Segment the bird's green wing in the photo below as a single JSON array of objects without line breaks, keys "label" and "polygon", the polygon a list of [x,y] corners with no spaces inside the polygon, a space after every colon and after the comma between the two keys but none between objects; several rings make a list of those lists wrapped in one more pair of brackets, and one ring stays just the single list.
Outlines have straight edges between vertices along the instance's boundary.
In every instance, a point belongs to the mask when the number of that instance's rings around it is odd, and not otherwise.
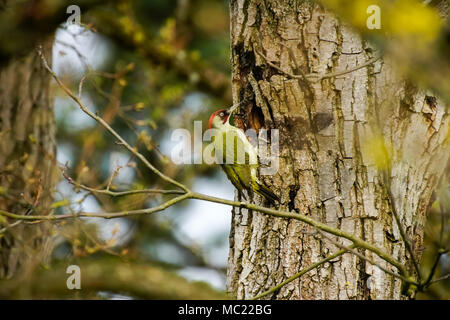
[{"label": "bird's green wing", "polygon": [[224,163],[233,164],[257,166],[257,154],[255,150],[248,140],[244,133],[237,128],[233,128],[232,130],[222,131],[222,137],[223,149],[222,158]]},{"label": "bird's green wing", "polygon": [[247,188],[247,187],[244,181],[242,181],[242,180],[238,172],[239,171],[234,170],[234,168],[230,165],[223,164],[221,165],[228,178],[236,188],[240,191],[241,191]]}]

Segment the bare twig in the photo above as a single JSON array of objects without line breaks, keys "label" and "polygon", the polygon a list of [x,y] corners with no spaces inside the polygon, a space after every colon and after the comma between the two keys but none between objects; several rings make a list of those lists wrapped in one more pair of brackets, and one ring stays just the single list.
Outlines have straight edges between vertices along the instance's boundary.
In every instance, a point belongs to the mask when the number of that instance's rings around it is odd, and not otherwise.
[{"label": "bare twig", "polygon": [[82,95],[82,91],[83,85],[88,76],[88,73],[87,73],[85,74],[84,74],[79,83],[78,96],[78,97],[81,101]]},{"label": "bare twig", "polygon": [[445,224],[445,218],[444,214],[446,210],[444,210],[444,206],[441,201],[440,205],[441,219],[441,224],[439,240],[439,245],[442,249],[443,245],[444,236]]},{"label": "bare twig", "polygon": [[374,253],[384,260],[397,268],[400,274],[407,276],[407,272],[402,263],[401,263],[385,252],[381,249],[347,232],[330,226],[324,223],[315,220],[306,216],[306,215],[298,213],[293,213],[264,207],[253,204],[228,200],[202,194],[196,192],[192,192],[192,198],[207,201],[229,205],[237,207],[241,207],[278,217],[285,218],[290,218],[298,220],[312,226],[317,229],[351,241],[354,245],[368,250]]},{"label": "bare twig", "polygon": [[81,213],[61,215],[39,216],[38,215],[30,216],[16,214],[0,210],[0,214],[14,219],[33,220],[59,220],[77,217],[99,217],[108,219],[113,218],[124,217],[132,215],[149,214],[161,211],[177,203],[186,199],[194,199],[223,204],[232,206],[245,208],[278,217],[298,220],[303,222],[325,232],[347,239],[357,246],[368,250],[374,253],[384,260],[398,269],[400,274],[407,275],[405,268],[401,263],[381,249],[349,233],[310,218],[303,214],[277,210],[260,206],[254,204],[229,200],[206,195],[199,193],[190,191],[182,195],[172,199],[156,207],[144,209],[111,213]]},{"label": "bare twig", "polygon": [[450,250],[447,250],[439,249],[437,253],[436,257],[430,270],[430,272],[426,280],[424,281],[423,286],[425,288],[426,288],[433,283],[434,283],[434,280],[432,280],[433,277],[436,272],[441,256],[447,253]]},{"label": "bare twig", "polygon": [[[279,284],[264,292],[250,299],[251,300],[257,300],[277,291],[287,284],[299,278],[303,275],[314,269],[315,269],[329,261],[334,259],[340,256],[346,252],[348,251],[346,249],[342,249],[329,256],[315,263],[295,274]],[[356,246],[352,245],[348,248],[353,248]]]},{"label": "bare twig", "polygon": [[9,229],[18,225],[24,221],[22,220],[18,220],[11,224],[8,224],[8,225],[1,229],[0,230],[0,234],[2,234],[9,230]]}]

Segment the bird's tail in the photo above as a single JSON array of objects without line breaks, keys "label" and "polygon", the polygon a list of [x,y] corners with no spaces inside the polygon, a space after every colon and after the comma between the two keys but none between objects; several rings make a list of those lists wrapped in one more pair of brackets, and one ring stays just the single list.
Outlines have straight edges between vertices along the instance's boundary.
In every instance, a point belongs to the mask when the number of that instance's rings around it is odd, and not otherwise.
[{"label": "bird's tail", "polygon": [[252,184],[253,188],[252,188],[255,192],[264,197],[270,202],[274,204],[275,204],[276,201],[280,202],[280,201],[279,197],[274,194],[270,189],[258,182],[253,182]]}]

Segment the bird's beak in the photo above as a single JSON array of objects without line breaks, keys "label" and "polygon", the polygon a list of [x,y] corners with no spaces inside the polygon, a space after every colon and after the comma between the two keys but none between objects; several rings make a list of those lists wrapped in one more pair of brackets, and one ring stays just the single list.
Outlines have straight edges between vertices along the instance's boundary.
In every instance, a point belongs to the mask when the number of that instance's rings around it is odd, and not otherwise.
[{"label": "bird's beak", "polygon": [[228,110],[228,111],[231,116],[232,112],[234,112],[242,103],[242,101],[238,103],[231,106]]}]

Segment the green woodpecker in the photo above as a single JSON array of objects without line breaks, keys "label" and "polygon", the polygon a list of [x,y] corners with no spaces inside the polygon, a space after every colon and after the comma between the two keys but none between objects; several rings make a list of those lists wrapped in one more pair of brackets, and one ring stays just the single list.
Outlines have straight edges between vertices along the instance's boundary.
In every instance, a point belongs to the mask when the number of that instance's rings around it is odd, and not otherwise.
[{"label": "green woodpecker", "polygon": [[235,108],[232,107],[230,110],[222,109],[215,112],[210,116],[209,123],[209,129],[214,128],[218,130],[215,136],[214,145],[216,157],[223,160],[221,165],[227,176],[236,188],[240,191],[246,190],[255,192],[262,196],[272,203],[280,200],[275,194],[260,182],[257,176],[257,172],[259,165],[257,152],[245,134],[243,130],[233,125],[234,121],[234,117],[233,112]]}]

